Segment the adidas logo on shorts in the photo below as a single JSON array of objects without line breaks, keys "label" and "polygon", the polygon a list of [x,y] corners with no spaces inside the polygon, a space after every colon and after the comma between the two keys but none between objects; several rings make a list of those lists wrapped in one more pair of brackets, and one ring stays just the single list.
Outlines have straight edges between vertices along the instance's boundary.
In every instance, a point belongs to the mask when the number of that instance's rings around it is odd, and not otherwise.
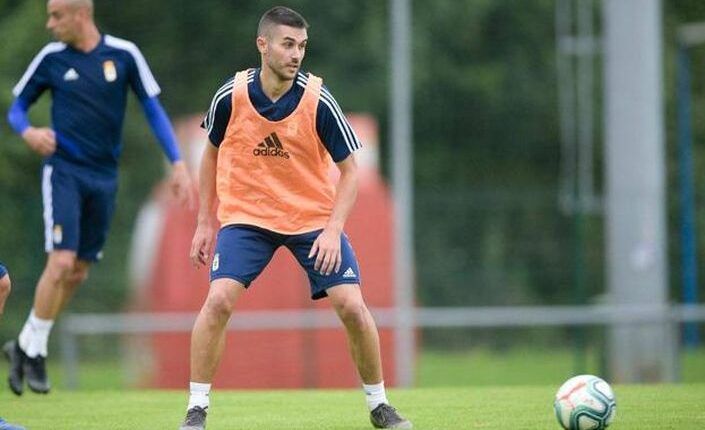
[{"label": "adidas logo on shorts", "polygon": [[343,274],[342,277],[345,278],[354,278],[357,276],[356,274],[350,266]]}]

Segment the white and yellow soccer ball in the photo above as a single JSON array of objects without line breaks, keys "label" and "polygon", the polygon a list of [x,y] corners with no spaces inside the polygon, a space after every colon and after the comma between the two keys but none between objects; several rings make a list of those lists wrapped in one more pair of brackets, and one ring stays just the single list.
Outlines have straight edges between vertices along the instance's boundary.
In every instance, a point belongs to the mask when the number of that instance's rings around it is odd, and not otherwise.
[{"label": "white and yellow soccer ball", "polygon": [[613,391],[607,382],[597,376],[589,375],[579,375],[568,379],[559,389],[554,400],[554,410],[559,423],[565,430],[603,430],[614,420],[616,409],[616,401]]}]

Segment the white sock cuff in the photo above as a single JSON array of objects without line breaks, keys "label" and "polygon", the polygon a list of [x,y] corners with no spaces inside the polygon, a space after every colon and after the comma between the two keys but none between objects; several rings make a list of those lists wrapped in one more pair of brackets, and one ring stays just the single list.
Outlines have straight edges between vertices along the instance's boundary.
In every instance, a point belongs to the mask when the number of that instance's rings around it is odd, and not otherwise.
[{"label": "white sock cuff", "polygon": [[50,320],[38,318],[35,313],[33,308],[29,316],[29,321],[36,329],[41,330],[50,330],[54,324],[54,320]]},{"label": "white sock cuff", "polygon": [[208,395],[209,392],[211,388],[211,384],[207,383],[190,382],[190,389],[191,393],[196,393]]},{"label": "white sock cuff", "polygon": [[362,384],[363,389],[366,394],[372,394],[377,393],[381,391],[383,392],[385,389],[384,385],[384,381],[379,382],[381,383],[375,384]]},{"label": "white sock cuff", "polygon": [[209,393],[211,386],[211,384],[204,383],[190,382],[190,395],[187,410],[189,410],[197,406],[206,409],[209,407]]},{"label": "white sock cuff", "polygon": [[384,403],[388,403],[384,386],[384,381],[377,384],[362,384],[365,395],[367,405],[370,411],[374,410],[380,404]]}]

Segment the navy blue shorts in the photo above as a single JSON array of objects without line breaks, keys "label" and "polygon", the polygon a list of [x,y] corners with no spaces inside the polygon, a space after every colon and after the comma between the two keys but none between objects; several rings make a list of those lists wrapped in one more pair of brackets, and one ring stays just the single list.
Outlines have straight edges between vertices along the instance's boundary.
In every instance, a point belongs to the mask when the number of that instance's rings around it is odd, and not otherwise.
[{"label": "navy blue shorts", "polygon": [[8,272],[5,266],[4,267],[2,263],[0,263],[0,279],[2,279]]},{"label": "navy blue shorts", "polygon": [[85,261],[94,262],[102,258],[102,248],[105,243],[115,206],[115,199],[117,191],[117,178],[92,174],[84,170],[58,163],[46,163],[43,168],[42,186],[45,232],[45,250],[49,252],[56,250],[70,250],[76,252],[78,258]]},{"label": "navy blue shorts", "polygon": [[327,296],[326,290],[334,286],[344,284],[360,284],[359,266],[353,250],[346,235],[341,235],[341,249],[342,263],[339,271],[326,276],[314,270],[315,257],[308,258],[311,246],[322,230],[294,235],[285,235],[249,225],[230,225],[222,228],[217,235],[216,247],[210,277],[211,281],[222,278],[232,279],[239,282],[248,287],[264,269],[270,261],[278,247],[283,246],[288,248],[302,267],[307,273],[310,285],[312,299],[316,300]]}]

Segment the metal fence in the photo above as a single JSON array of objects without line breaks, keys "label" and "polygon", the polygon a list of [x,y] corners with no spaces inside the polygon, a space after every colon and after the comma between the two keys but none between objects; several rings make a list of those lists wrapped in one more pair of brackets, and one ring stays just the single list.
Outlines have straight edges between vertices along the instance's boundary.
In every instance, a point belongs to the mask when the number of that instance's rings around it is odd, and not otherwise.
[{"label": "metal fence", "polygon": [[[600,325],[607,326],[658,324],[676,332],[679,323],[694,322],[705,322],[705,305],[633,306],[594,305],[590,306],[541,306],[416,308],[412,314],[414,328],[521,328]],[[67,389],[78,389],[79,352],[78,337],[112,334],[124,335],[131,334],[174,333],[190,332],[196,318],[195,313],[164,313],[160,314],[123,313],[119,314],[68,314],[61,321],[59,327],[62,363]],[[333,311],[325,310],[291,311],[279,310],[275,311],[251,311],[234,313],[228,327],[229,330],[243,331],[254,330],[295,330],[340,327],[340,322]],[[396,328],[397,316],[394,308],[372,308],[372,312],[379,328]]]}]

